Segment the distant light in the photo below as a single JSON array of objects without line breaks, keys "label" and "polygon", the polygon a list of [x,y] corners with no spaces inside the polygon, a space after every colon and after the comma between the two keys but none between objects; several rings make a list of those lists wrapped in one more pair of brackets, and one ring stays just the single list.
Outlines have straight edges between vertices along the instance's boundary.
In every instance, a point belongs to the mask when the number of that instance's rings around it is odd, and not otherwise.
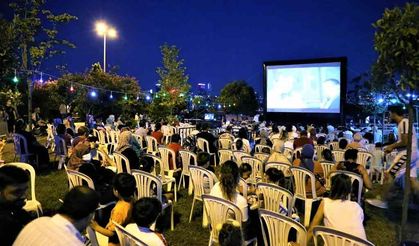
[{"label": "distant light", "polygon": [[183,97],[184,95],[184,93],[180,93],[180,97]]},{"label": "distant light", "polygon": [[408,93],[407,92],[406,97],[411,97],[411,95],[412,94]]},{"label": "distant light", "polygon": [[140,98],[138,95],[136,98],[137,102]]},{"label": "distant light", "polygon": [[18,80],[16,69],[14,71],[14,78],[11,80],[15,83],[18,83],[19,82],[19,78]]},{"label": "distant light", "polygon": [[74,88],[72,84],[70,87],[70,92],[74,92]]},{"label": "distant light", "polygon": [[219,103],[218,105],[218,109],[221,109],[221,105]]},{"label": "distant light", "polygon": [[206,103],[206,107],[208,107],[208,103]]},{"label": "distant light", "polygon": [[113,95],[111,91],[109,98],[112,99],[113,99]]},{"label": "distant light", "polygon": [[151,98],[148,94],[146,97],[147,102],[148,101],[152,99]]},{"label": "distant light", "polygon": [[117,36],[117,32],[114,28],[110,28],[108,31],[108,33],[107,33],[110,38],[116,38]]},{"label": "distant light", "polygon": [[379,105],[380,104],[384,102],[384,99],[383,98],[379,98],[378,101]]},{"label": "distant light", "polygon": [[105,22],[101,21],[100,21],[96,23],[95,28],[96,26],[96,31],[98,35],[104,35],[106,32],[108,28],[108,26]]},{"label": "distant light", "polygon": [[390,99],[390,102],[393,104],[397,103],[397,100],[393,98],[394,99]]},{"label": "distant light", "polygon": [[150,93],[152,94],[153,93],[153,89],[150,89]]},{"label": "distant light", "polygon": [[97,95],[96,91],[92,90],[90,93],[91,97],[96,97]]},{"label": "distant light", "polygon": [[39,83],[40,81],[41,85],[44,81],[43,80],[43,74],[41,71]]},{"label": "distant light", "polygon": [[128,100],[128,97],[126,93],[124,96],[124,100]]}]

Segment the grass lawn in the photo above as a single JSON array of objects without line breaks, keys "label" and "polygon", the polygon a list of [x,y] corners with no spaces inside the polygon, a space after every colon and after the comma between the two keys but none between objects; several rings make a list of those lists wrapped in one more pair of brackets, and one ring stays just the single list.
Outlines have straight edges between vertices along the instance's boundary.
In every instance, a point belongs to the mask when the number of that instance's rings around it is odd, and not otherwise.
[{"label": "grass lawn", "polygon": [[[205,229],[201,227],[202,217],[202,202],[196,202],[193,221],[188,223],[190,209],[192,202],[192,196],[187,196],[187,191],[184,189],[178,193],[178,202],[174,204],[176,222],[174,232],[169,230],[164,233],[170,245],[188,245],[192,246],[207,245],[209,237],[209,229]],[[366,226],[367,238],[377,246],[387,246],[398,245],[399,230],[401,210],[399,204],[396,204],[388,210],[379,209],[366,205],[365,213],[369,218]],[[64,170],[43,171],[36,177],[36,189],[37,199],[41,202],[45,215],[52,215],[60,205],[59,199],[63,197],[68,188],[67,178]],[[409,213],[409,239],[419,241],[419,212],[411,210]],[[13,161],[14,154],[13,145],[9,142],[4,151],[4,158],[6,163]],[[374,196],[377,191],[366,195],[370,197]],[[52,155],[51,160],[54,160]]]}]

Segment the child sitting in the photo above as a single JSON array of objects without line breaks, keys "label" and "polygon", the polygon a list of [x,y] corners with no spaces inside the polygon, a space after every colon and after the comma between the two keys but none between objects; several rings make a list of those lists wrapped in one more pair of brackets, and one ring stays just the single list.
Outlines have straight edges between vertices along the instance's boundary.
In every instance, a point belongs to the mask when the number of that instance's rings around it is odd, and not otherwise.
[{"label": "child sitting", "polygon": [[131,219],[131,216],[134,200],[133,196],[136,189],[136,183],[135,179],[131,174],[125,173],[120,173],[115,176],[113,184],[114,195],[119,199],[115,206],[112,210],[110,218],[108,223],[105,228],[101,226],[94,220],[91,223],[91,227],[96,231],[108,237],[109,237],[109,245],[119,245],[119,241],[117,235],[115,231],[115,226],[113,222],[115,222],[122,226],[126,226]]}]

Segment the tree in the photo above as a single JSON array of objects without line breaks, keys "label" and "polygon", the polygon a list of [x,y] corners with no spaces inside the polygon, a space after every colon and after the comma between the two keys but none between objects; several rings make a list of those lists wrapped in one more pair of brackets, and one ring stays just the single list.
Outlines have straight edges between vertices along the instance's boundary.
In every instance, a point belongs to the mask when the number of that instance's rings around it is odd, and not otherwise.
[{"label": "tree", "polygon": [[32,101],[32,83],[31,79],[32,71],[39,70],[43,61],[56,55],[65,53],[64,48],[73,48],[76,46],[69,41],[58,37],[58,26],[72,21],[78,18],[67,13],[55,14],[51,11],[45,8],[46,0],[16,0],[8,5],[13,11],[14,16],[12,21],[15,39],[18,47],[15,51],[19,57],[19,63],[26,76],[27,83],[28,109],[28,118],[29,128],[31,123]]},{"label": "tree", "polygon": [[155,119],[159,116],[160,119],[172,116],[180,112],[186,105],[187,96],[190,88],[189,77],[186,73],[186,67],[184,67],[184,60],[179,58],[179,49],[173,45],[164,44],[160,47],[162,56],[162,67],[158,67],[156,71],[160,78],[159,78],[158,82],[161,86],[161,90],[156,93],[156,98],[150,107],[150,116]]},{"label": "tree", "polygon": [[[373,66],[372,71],[374,78],[373,85],[380,90],[390,90],[398,97],[400,101],[406,103],[409,114],[409,128],[412,129],[413,124],[414,104],[418,101],[412,96],[418,93],[419,74],[419,47],[418,43],[419,37],[419,6],[415,3],[408,3],[402,8],[386,9],[381,19],[377,20],[373,25],[376,30],[374,38],[374,47],[378,54],[377,60]],[[401,229],[402,240],[406,240],[406,235],[405,231],[408,213],[408,206],[410,187],[410,165],[406,165],[405,185],[403,201]],[[410,164],[411,160],[412,147],[412,130],[409,130],[408,140],[407,157],[406,163]]]},{"label": "tree", "polygon": [[258,103],[254,89],[250,86],[244,81],[240,80],[228,83],[221,91],[221,94],[219,98],[219,102],[225,107],[225,112],[228,113],[239,114],[243,114],[252,116],[256,114],[256,112],[259,107],[259,103]]},{"label": "tree", "polygon": [[14,75],[14,71],[17,67],[18,55],[15,51],[16,44],[15,35],[12,23],[4,19],[0,19],[0,88],[7,90],[14,87],[14,83],[11,81]]}]

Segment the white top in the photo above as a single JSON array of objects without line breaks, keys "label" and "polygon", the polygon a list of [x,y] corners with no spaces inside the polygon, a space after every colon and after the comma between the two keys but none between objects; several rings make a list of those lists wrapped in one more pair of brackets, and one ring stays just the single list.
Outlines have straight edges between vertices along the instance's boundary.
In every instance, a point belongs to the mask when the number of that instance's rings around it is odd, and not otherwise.
[{"label": "white top", "polygon": [[250,153],[251,149],[249,140],[248,140],[244,138],[236,138],[234,141],[235,144],[237,141],[237,140],[241,139],[243,143],[243,151],[249,153]]},{"label": "white top", "polygon": [[366,235],[365,230],[363,226],[364,214],[362,209],[358,203],[352,201],[346,200],[343,201],[339,199],[338,200],[334,200],[327,198],[323,198],[324,210],[324,222],[325,226],[350,234],[363,239],[366,239]]},{"label": "white top", "polygon": [[[247,200],[241,195],[237,192],[236,193],[233,198],[232,202],[239,207],[242,213],[242,221],[247,221],[248,219],[248,207]],[[213,187],[211,190],[210,195],[228,200],[228,198],[224,196],[223,191],[222,193],[221,187],[219,182],[217,182]]]},{"label": "white top", "polygon": [[165,246],[165,244],[159,236],[148,228],[139,227],[134,223],[129,223],[125,228],[127,232],[128,232],[139,239],[147,245],[150,246]]},{"label": "white top", "polygon": [[52,217],[41,217],[31,222],[25,226],[18,236],[13,245],[16,246],[24,246],[28,245],[35,246],[41,246],[50,245],[59,246],[63,245],[82,246],[84,245],[85,239],[80,233],[73,225],[73,224],[61,215],[58,214]]},{"label": "white top", "polygon": [[[409,122],[407,118],[404,118],[403,120],[399,122],[398,127],[398,143],[399,141],[400,143],[402,134],[408,134],[409,130],[408,128]],[[411,128],[413,128],[412,137],[412,159],[416,159],[417,153],[417,141],[416,132],[414,127]]]},{"label": "white top", "polygon": [[147,131],[148,133],[147,129],[143,128],[144,127],[139,127],[135,132],[135,134],[140,136],[145,137],[147,136]]}]

